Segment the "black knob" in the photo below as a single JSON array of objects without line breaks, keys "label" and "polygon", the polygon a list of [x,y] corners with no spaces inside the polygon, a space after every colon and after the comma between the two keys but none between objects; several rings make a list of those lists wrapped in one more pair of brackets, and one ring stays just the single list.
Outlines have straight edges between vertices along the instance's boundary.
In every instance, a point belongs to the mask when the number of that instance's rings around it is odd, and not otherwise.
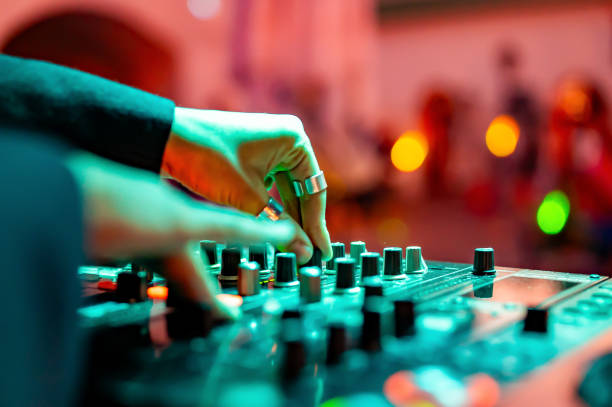
[{"label": "black knob", "polygon": [[362,280],[362,286],[364,290],[365,297],[374,296],[383,296],[383,284],[381,278],[378,276],[370,276]]},{"label": "black knob", "polygon": [[524,321],[523,332],[529,332],[546,333],[548,330],[548,309],[528,308]]},{"label": "black knob", "polygon": [[474,257],[473,274],[478,275],[482,275],[495,274],[494,261],[494,250],[491,248],[477,248],[475,250]]},{"label": "black knob", "polygon": [[381,341],[382,333],[383,315],[385,306],[384,302],[384,298],[373,296],[366,299],[362,310],[363,320],[360,342],[360,348],[368,352],[375,352],[381,350],[382,346]]},{"label": "black knob", "polygon": [[241,252],[239,248],[233,247],[231,248],[226,248],[222,250],[221,258],[221,269],[220,273],[218,277],[220,282],[223,287],[231,287],[236,285],[238,277],[238,267],[240,263],[241,259]]},{"label": "black knob", "polygon": [[326,363],[329,365],[333,365],[337,364],[341,361],[343,353],[347,351],[349,347],[349,342],[346,328],[342,323],[337,323],[329,326]]},{"label": "black knob", "polygon": [[206,261],[209,265],[213,265],[218,264],[217,244],[215,241],[207,240],[201,240],[200,243],[200,251],[202,259]]},{"label": "black knob", "polygon": [[394,303],[394,311],[395,333],[396,337],[401,337],[414,334],[415,330],[415,311],[414,309],[415,305],[413,301],[407,300],[396,300]]},{"label": "black knob", "polygon": [[120,272],[117,277],[117,281],[116,296],[122,301],[143,301],[146,297],[147,284],[146,279],[146,274],[143,272],[134,273],[130,272]]},{"label": "black knob", "polygon": [[379,261],[380,257],[379,253],[371,252],[366,252],[361,254],[361,274],[362,278],[374,276],[379,276],[380,272]]},{"label": "black knob", "polygon": [[317,267],[322,270],[322,252],[318,247],[314,247],[313,250],[313,254],[311,258],[309,260],[304,266],[305,267]]},{"label": "black knob", "polygon": [[356,287],[355,268],[355,261],[351,258],[341,258],[336,260],[336,269],[337,273],[336,280],[336,292],[341,293],[346,293],[359,292],[359,288]]},{"label": "black knob", "polygon": [[171,339],[187,339],[197,337],[206,337],[212,329],[213,321],[213,313],[207,305],[184,300],[176,305],[173,310],[166,315],[167,332]]},{"label": "black knob", "polygon": [[360,264],[360,258],[361,254],[367,251],[365,242],[361,241],[354,241],[350,243],[350,256],[355,262],[357,266]]},{"label": "black knob", "polygon": [[268,252],[266,244],[260,244],[258,245],[253,245],[249,247],[249,261],[258,263],[261,270],[265,270],[269,268],[268,265]]},{"label": "black knob", "polygon": [[283,369],[283,379],[289,381],[295,380],[299,377],[302,370],[306,365],[306,351],[303,341],[299,340],[291,340],[285,342],[285,353]]},{"label": "black knob", "polygon": [[331,244],[332,250],[332,259],[326,263],[326,269],[329,274],[335,274],[336,271],[335,262],[337,259],[345,257],[345,247],[344,243],[337,242]]},{"label": "black knob", "polygon": [[390,247],[384,249],[384,263],[383,278],[388,279],[398,279],[405,278],[405,276],[402,272],[402,249],[398,247]]},{"label": "black knob", "polygon": [[287,287],[299,285],[299,281],[297,280],[296,257],[294,253],[278,253],[276,257],[275,278],[274,287]]}]

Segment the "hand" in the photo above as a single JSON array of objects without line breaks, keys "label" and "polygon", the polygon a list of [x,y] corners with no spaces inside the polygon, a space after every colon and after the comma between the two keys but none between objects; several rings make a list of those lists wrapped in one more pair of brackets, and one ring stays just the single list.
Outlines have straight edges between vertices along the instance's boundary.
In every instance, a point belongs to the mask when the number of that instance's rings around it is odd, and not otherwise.
[{"label": "hand", "polygon": [[283,248],[296,253],[300,265],[312,256],[313,243],[322,250],[324,259],[331,258],[330,238],[325,223],[326,191],[299,198],[299,204],[291,185],[291,179],[303,180],[319,172],[319,168],[309,140],[304,131],[301,121],[296,116],[253,113],[240,113],[176,108],[171,134],[165,149],[162,165],[162,174],[172,177],[193,191],[214,202],[234,207],[251,214],[258,214],[268,202],[268,190],[276,181],[286,212],[281,218],[296,220],[301,218],[303,230],[296,225],[298,229],[295,239]]},{"label": "hand", "polygon": [[205,271],[200,258],[194,256],[194,251],[188,249],[188,241],[210,239],[248,244],[268,242],[281,245],[286,244],[295,238],[296,230],[292,223],[259,221],[249,215],[197,202],[169,186],[153,174],[121,165],[88,154],[77,154],[68,159],[67,164],[81,188],[84,198],[85,211],[86,249],[90,258],[128,258],[152,256],[165,256],[167,273],[166,278],[177,283],[186,296],[196,301],[211,303],[218,313],[228,317],[235,316],[236,312],[223,307],[215,297],[217,285]]}]

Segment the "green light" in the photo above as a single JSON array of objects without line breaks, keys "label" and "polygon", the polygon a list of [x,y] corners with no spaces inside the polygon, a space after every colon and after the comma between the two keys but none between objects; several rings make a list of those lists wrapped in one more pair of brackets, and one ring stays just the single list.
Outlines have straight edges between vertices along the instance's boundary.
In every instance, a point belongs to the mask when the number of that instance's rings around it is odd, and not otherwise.
[{"label": "green light", "polygon": [[569,200],[565,194],[561,191],[556,190],[547,194],[538,209],[536,217],[539,228],[546,234],[559,234],[564,227],[570,214],[570,205]]},{"label": "green light", "polygon": [[347,403],[345,399],[340,397],[336,397],[328,400],[321,404],[320,407],[346,407]]}]

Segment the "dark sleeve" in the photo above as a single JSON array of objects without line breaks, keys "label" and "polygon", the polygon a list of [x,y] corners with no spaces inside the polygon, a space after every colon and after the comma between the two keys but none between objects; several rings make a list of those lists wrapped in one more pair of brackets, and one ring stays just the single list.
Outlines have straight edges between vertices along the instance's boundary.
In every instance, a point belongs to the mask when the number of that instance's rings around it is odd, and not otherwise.
[{"label": "dark sleeve", "polygon": [[71,145],[90,151],[99,155],[128,165],[159,172],[162,158],[174,116],[174,103],[170,100],[83,72],[44,62],[0,55],[0,121],[6,125],[27,127],[58,135]]}]

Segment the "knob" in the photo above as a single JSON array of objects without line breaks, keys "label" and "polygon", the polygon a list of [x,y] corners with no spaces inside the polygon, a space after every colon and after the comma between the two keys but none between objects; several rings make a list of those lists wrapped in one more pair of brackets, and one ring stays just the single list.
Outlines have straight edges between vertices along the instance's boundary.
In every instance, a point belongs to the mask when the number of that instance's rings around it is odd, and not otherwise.
[{"label": "knob", "polygon": [[298,339],[294,339],[285,342],[285,354],[283,367],[282,371],[284,380],[292,381],[299,377],[302,370],[306,365],[306,350],[303,342]]},{"label": "knob", "polygon": [[548,330],[548,309],[528,308],[524,321],[523,332],[531,332],[546,333]]},{"label": "knob", "polygon": [[338,364],[341,360],[343,353],[347,351],[349,347],[349,342],[346,327],[340,323],[335,323],[329,327],[326,363],[329,365],[333,365]]},{"label": "knob", "polygon": [[129,272],[120,272],[117,277],[117,283],[116,294],[119,299],[123,301],[143,301],[146,297],[147,284],[146,279],[146,273],[142,272],[135,273]]},{"label": "knob", "polygon": [[200,253],[203,261],[206,261],[208,265],[213,265],[218,264],[217,244],[215,241],[207,240],[201,240],[200,243]]},{"label": "knob", "polygon": [[356,286],[355,269],[355,261],[351,258],[341,258],[336,260],[336,285],[335,292],[340,294],[347,293],[358,293],[360,289]]},{"label": "knob", "polygon": [[356,266],[360,266],[360,258],[361,254],[367,251],[365,242],[361,241],[355,241],[350,243],[350,256],[355,262]]},{"label": "knob", "polygon": [[396,337],[401,337],[414,334],[415,322],[415,305],[413,301],[403,299],[394,301],[394,311],[395,333]]},{"label": "knob", "polygon": [[427,271],[427,267],[422,255],[421,247],[417,246],[410,246],[406,248],[406,273],[423,273]]},{"label": "knob", "polygon": [[260,270],[265,270],[269,268],[268,263],[267,246],[264,244],[260,244],[258,245],[253,245],[249,247],[249,261],[258,263]]},{"label": "knob", "polygon": [[364,304],[362,311],[363,319],[360,343],[360,348],[368,352],[375,352],[381,350],[382,344],[381,346],[382,329],[385,300],[381,297],[368,297]]},{"label": "knob", "polygon": [[296,261],[296,257],[294,253],[278,253],[276,257],[275,278],[274,287],[289,287],[299,285],[299,281],[297,280]]},{"label": "knob", "polygon": [[477,248],[475,250],[474,257],[473,274],[478,275],[484,275],[495,274],[494,261],[494,250],[491,248]]},{"label": "knob", "polygon": [[321,285],[321,269],[317,267],[304,267],[300,269],[299,277],[300,283],[300,297],[302,302],[307,303],[312,303],[321,301],[322,292]]},{"label": "knob", "polygon": [[332,250],[332,259],[326,263],[326,272],[329,274],[335,274],[336,272],[335,261],[340,258],[345,258],[345,247],[344,243],[337,242],[331,244]]},{"label": "knob", "polygon": [[406,276],[403,274],[401,269],[402,265],[402,249],[398,247],[390,247],[384,249],[384,260],[383,279],[402,279]]},{"label": "knob", "polygon": [[380,257],[379,253],[371,252],[366,252],[361,254],[361,275],[362,279],[373,276],[380,276],[380,270],[379,263]]},{"label": "knob", "polygon": [[312,256],[308,262],[303,266],[308,267],[317,267],[322,270],[323,266],[322,265],[322,252],[318,247],[314,247]]},{"label": "knob", "polygon": [[365,297],[374,296],[383,296],[383,284],[381,278],[378,276],[370,276],[362,280],[362,285],[364,289],[364,293]]},{"label": "knob", "polygon": [[175,339],[187,339],[197,337],[206,337],[212,329],[213,321],[213,317],[212,312],[208,306],[198,303],[185,300],[175,306],[174,310],[166,314],[167,331],[170,338]]},{"label": "knob", "polygon": [[218,277],[223,287],[235,286],[236,282],[238,278],[238,266],[241,260],[241,250],[236,247],[230,247],[222,250],[221,259],[221,271]]},{"label": "knob", "polygon": [[260,290],[259,277],[259,273],[260,267],[258,263],[254,262],[244,262],[239,265],[238,284],[238,291],[239,295],[244,296],[250,296],[254,295],[259,294]]}]

